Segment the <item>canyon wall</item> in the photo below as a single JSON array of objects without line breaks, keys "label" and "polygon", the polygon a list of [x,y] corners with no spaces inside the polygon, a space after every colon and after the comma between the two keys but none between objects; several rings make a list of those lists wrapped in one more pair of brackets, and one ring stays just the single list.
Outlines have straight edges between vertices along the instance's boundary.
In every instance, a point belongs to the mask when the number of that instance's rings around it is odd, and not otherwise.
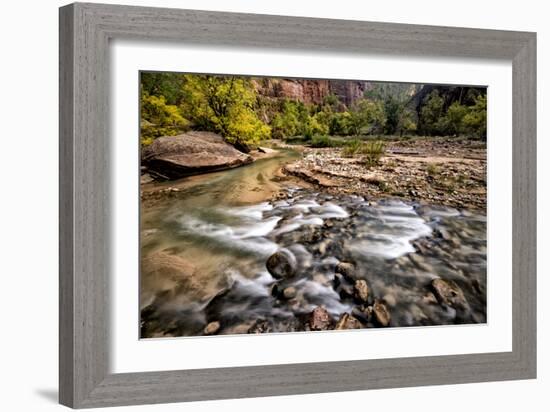
[{"label": "canyon wall", "polygon": [[332,94],[337,96],[342,103],[349,107],[357,100],[363,96],[364,92],[368,87],[368,82],[363,81],[341,80],[317,80],[301,79],[275,78],[262,78],[253,80],[259,94],[267,97],[278,98],[285,98],[302,101],[307,104],[318,104],[322,103],[325,97]]}]

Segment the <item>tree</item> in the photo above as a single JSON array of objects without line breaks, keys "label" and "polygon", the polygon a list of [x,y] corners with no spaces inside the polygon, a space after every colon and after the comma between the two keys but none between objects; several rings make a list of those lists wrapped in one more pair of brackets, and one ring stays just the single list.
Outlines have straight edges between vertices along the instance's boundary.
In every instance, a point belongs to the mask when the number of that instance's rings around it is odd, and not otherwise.
[{"label": "tree", "polygon": [[314,135],[323,135],[329,132],[328,120],[326,113],[322,111],[311,115],[310,112],[314,112],[315,108],[312,106],[307,106],[302,102],[285,99],[280,106],[280,110],[273,118],[271,124],[272,136],[276,138],[286,138],[296,136],[302,136],[307,139],[311,139]]},{"label": "tree", "polygon": [[337,95],[331,93],[331,94],[326,95],[323,99],[323,106],[328,108],[332,111],[333,111],[337,110],[340,105],[340,101]]},{"label": "tree", "polygon": [[384,100],[384,109],[386,120],[384,129],[384,133],[390,135],[396,135],[400,122],[401,114],[404,110],[404,105],[397,101],[393,96],[390,96]]},{"label": "tree", "polygon": [[182,107],[189,115],[195,126],[201,129],[219,133],[231,143],[238,141],[249,143],[256,143],[271,136],[271,128],[260,120],[254,110],[257,99],[256,92],[248,78],[229,76],[185,75],[185,81],[183,85],[183,91],[185,98]]},{"label": "tree", "polygon": [[376,101],[382,102],[384,111],[385,119],[382,132],[387,135],[392,135],[415,132],[417,127],[416,122],[416,114],[412,111],[410,107],[413,101],[413,98],[418,91],[420,87],[419,85],[402,83],[375,83],[368,88],[364,94],[366,98]]},{"label": "tree", "polygon": [[397,130],[401,137],[404,133],[412,133],[416,132],[417,128],[417,124],[415,119],[416,115],[415,112],[409,109],[405,108],[400,114],[398,123]]},{"label": "tree", "polygon": [[271,124],[272,132],[272,136],[276,138],[285,138],[299,135],[300,130],[300,118],[303,117],[303,109],[301,114],[298,105],[296,102],[289,100],[284,100],[281,105],[280,110],[273,118]]},{"label": "tree", "polygon": [[338,112],[330,114],[329,123],[329,132],[331,135],[346,136],[352,134],[352,115],[347,111],[343,112]]},{"label": "tree", "polygon": [[443,123],[444,123],[445,134],[452,135],[461,135],[464,131],[464,118],[468,112],[468,108],[456,101],[451,104],[447,110]]},{"label": "tree", "polygon": [[185,80],[183,74],[179,73],[153,72],[141,72],[140,77],[142,92],[152,96],[164,96],[167,104],[172,105],[180,105],[184,96],[182,90],[182,86]]},{"label": "tree", "polygon": [[166,100],[164,96],[152,96],[143,91],[141,98],[140,116],[141,120],[140,131],[141,141],[143,145],[149,145],[156,137],[164,136],[175,135],[187,130],[189,127],[189,121],[182,116],[177,106],[166,104]]},{"label": "tree", "polygon": [[487,95],[480,95],[474,98],[475,102],[473,106],[468,107],[467,112],[463,119],[463,123],[466,130],[478,136],[479,138],[486,139],[487,131]]},{"label": "tree", "polygon": [[369,133],[373,127],[383,127],[386,120],[383,106],[380,102],[364,99],[359,99],[350,112],[351,118],[351,134],[358,136],[357,135]]},{"label": "tree", "polygon": [[481,88],[469,87],[444,87],[442,86],[432,90],[420,103],[418,111],[419,115],[419,131],[427,135],[452,135],[456,136],[465,135],[476,135],[482,138],[486,136],[486,90]]},{"label": "tree", "polygon": [[324,135],[328,134],[329,130],[328,125],[324,121],[324,116],[322,115],[323,111],[312,116],[308,116],[303,128],[303,133],[304,137],[308,140],[317,135]]},{"label": "tree", "polygon": [[440,135],[443,127],[442,120],[444,113],[445,115],[444,106],[444,101],[437,90],[433,90],[428,96],[420,111],[420,119],[419,117],[420,128],[422,132],[428,135]]}]

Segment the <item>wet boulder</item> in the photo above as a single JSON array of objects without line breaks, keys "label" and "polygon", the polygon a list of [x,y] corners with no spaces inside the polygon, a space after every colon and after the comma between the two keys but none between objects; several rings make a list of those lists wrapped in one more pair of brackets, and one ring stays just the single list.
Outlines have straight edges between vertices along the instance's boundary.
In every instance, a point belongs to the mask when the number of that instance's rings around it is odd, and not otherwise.
[{"label": "wet boulder", "polygon": [[369,290],[368,285],[366,281],[362,279],[355,281],[354,287],[355,295],[355,296],[360,302],[365,303],[367,302],[369,294]]},{"label": "wet boulder", "polygon": [[289,300],[295,298],[297,294],[297,291],[295,287],[294,287],[291,286],[284,289],[282,294],[285,299]]},{"label": "wet boulder", "polygon": [[342,314],[335,327],[336,330],[361,329],[363,327],[360,321],[352,315],[348,314],[349,313],[345,313],[343,314]]},{"label": "wet boulder", "polygon": [[389,311],[387,307],[384,303],[380,301],[376,301],[372,308],[372,312],[374,316],[375,321],[379,326],[386,327],[390,325],[391,316]]},{"label": "wet boulder", "polygon": [[356,274],[356,269],[354,264],[349,262],[340,262],[336,267],[335,271],[348,279],[354,279]]},{"label": "wet boulder", "polygon": [[267,259],[266,263],[266,267],[269,272],[274,278],[279,279],[288,278],[292,277],[296,274],[297,264],[295,256],[287,249],[281,249],[273,254]]},{"label": "wet boulder", "polygon": [[462,309],[467,307],[466,299],[462,290],[454,281],[450,280],[446,280],[439,278],[437,278],[432,281],[431,285],[435,296],[440,304],[444,304],[453,308]]},{"label": "wet boulder", "polygon": [[149,173],[154,176],[169,179],[177,179],[185,176],[234,168],[250,163],[254,160],[250,155],[243,153],[225,141],[221,136],[214,133],[194,131],[175,136],[166,136],[155,139],[153,143],[145,148],[142,153],[142,165],[146,166]]},{"label": "wet boulder", "polygon": [[330,315],[327,310],[323,307],[319,306],[314,309],[311,313],[309,319],[309,325],[311,330],[318,331],[326,330],[330,329],[332,322]]}]

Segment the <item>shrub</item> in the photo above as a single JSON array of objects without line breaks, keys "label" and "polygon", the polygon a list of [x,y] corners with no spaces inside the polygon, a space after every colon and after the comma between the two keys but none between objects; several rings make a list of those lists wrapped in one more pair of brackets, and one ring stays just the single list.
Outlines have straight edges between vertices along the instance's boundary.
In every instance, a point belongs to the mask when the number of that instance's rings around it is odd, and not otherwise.
[{"label": "shrub", "polygon": [[346,157],[352,157],[359,153],[360,153],[361,149],[362,149],[363,143],[360,139],[352,139],[352,140],[347,141],[345,146],[342,150],[342,155]]},{"label": "shrub", "polygon": [[427,167],[427,171],[428,175],[433,176],[439,174],[439,168],[436,164],[432,163],[429,163]]},{"label": "shrub", "polygon": [[385,146],[384,142],[380,141],[370,141],[372,142],[365,143],[362,148],[361,151],[364,156],[365,165],[368,167],[372,167],[378,165],[382,156],[384,155],[385,151]]}]

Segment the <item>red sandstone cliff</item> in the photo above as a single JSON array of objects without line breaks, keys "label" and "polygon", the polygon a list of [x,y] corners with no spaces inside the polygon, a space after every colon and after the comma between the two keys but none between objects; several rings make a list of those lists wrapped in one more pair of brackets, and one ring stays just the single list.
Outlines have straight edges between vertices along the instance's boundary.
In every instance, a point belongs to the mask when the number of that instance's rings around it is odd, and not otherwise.
[{"label": "red sandstone cliff", "polygon": [[368,83],[364,81],[340,80],[322,80],[294,79],[282,78],[278,79],[270,78],[262,78],[260,79],[255,79],[254,83],[259,93],[264,96],[276,98],[286,98],[299,100],[307,104],[320,104],[326,96],[333,94],[337,96],[342,103],[349,107],[358,99],[362,97],[364,92],[368,87]]}]

